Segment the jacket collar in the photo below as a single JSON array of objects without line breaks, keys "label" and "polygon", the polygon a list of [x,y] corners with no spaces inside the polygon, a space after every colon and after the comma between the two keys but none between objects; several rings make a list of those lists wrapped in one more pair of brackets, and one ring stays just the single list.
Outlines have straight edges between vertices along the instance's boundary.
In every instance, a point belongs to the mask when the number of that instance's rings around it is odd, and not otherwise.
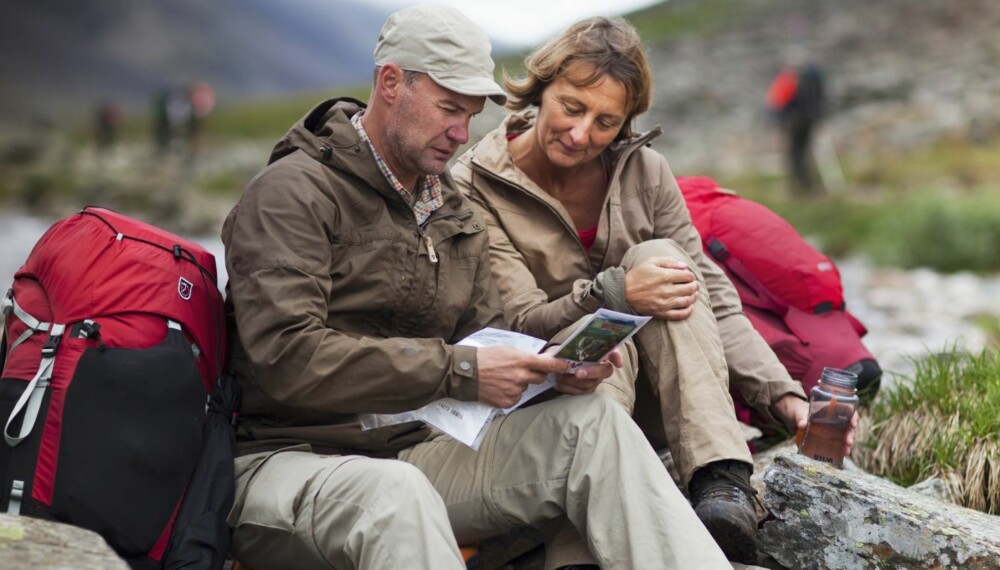
[{"label": "jacket collar", "polygon": [[[367,108],[364,103],[352,98],[345,97],[330,99],[319,103],[294,125],[275,145],[269,159],[269,164],[299,149],[316,161],[334,169],[359,178],[390,201],[410,207],[390,184],[379,168],[369,145],[361,140],[351,122],[351,117]],[[459,193],[455,191],[450,176],[446,171],[440,176],[445,207],[458,208],[462,199]]]}]

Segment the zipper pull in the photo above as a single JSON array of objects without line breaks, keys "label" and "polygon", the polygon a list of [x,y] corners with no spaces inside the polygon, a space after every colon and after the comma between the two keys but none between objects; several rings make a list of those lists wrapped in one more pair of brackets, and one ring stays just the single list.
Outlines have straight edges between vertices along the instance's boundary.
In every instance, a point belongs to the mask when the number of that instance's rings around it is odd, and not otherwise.
[{"label": "zipper pull", "polygon": [[432,263],[437,264],[439,260],[435,250],[433,244],[432,240],[430,236],[425,234],[423,237],[428,252],[429,258]]}]

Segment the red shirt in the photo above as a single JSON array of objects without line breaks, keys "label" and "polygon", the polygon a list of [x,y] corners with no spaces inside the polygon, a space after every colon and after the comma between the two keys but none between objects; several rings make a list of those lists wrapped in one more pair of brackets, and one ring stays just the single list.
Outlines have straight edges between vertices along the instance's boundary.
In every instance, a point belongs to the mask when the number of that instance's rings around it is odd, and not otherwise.
[{"label": "red shirt", "polygon": [[589,252],[596,238],[598,227],[595,226],[591,228],[577,231],[578,236],[585,249]]},{"label": "red shirt", "polygon": [[[580,240],[586,251],[589,252],[596,238],[598,227],[596,226],[583,230],[578,230],[577,233]],[[508,141],[515,139],[519,134],[508,133],[506,137]]]}]

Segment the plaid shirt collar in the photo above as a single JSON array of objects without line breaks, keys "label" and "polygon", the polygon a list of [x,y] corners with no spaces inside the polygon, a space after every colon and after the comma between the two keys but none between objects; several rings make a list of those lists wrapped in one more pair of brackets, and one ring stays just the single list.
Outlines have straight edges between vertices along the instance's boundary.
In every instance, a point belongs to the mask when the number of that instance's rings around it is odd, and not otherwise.
[{"label": "plaid shirt collar", "polygon": [[361,119],[363,112],[359,112],[352,117],[351,121],[357,132],[359,137],[368,144],[375,158],[376,164],[391,186],[396,190],[406,203],[410,204],[415,215],[418,225],[423,225],[432,213],[443,205],[442,188],[439,176],[435,175],[424,175],[418,179],[418,188],[415,201],[411,192],[402,185],[390,170],[382,157],[375,148],[363,127]]}]

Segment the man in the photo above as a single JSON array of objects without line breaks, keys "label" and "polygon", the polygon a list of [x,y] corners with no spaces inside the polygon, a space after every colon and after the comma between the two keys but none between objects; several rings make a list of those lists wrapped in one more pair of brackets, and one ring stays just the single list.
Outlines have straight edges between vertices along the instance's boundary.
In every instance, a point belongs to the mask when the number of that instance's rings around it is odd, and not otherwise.
[{"label": "man", "polygon": [[[489,41],[483,32],[453,8],[424,6],[399,11],[386,21],[375,50],[376,71],[369,107],[350,99],[331,99],[312,110],[276,145],[267,168],[251,181],[223,227],[232,314],[237,334],[233,360],[245,392],[239,436],[243,455],[236,460],[237,500],[231,516],[234,556],[255,568],[462,568],[455,541],[467,544],[519,525],[536,524],[565,515],[580,531],[597,559],[606,568],[729,568],[724,557],[680,495],[635,425],[613,400],[591,393],[614,369],[608,361],[571,375],[565,362],[509,348],[473,348],[454,344],[477,329],[502,323],[498,296],[490,272],[485,225],[444,174],[447,161],[467,138],[470,119],[491,99],[501,104],[506,97],[493,80]],[[414,409],[443,397],[507,407],[530,385],[552,373],[563,396],[495,419],[477,452],[415,422],[364,432],[357,422],[358,413],[393,413]],[[623,356],[613,355],[614,367],[623,365]]]}]

